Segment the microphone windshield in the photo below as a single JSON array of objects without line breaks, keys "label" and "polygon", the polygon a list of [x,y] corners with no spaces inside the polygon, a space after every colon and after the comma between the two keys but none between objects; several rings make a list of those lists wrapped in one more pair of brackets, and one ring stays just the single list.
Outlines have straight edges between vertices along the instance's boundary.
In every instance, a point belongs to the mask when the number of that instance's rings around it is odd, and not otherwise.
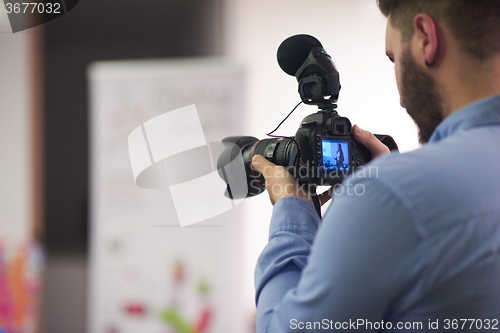
[{"label": "microphone windshield", "polygon": [[300,35],[295,35],[288,38],[282,42],[278,49],[277,54],[278,63],[283,71],[290,75],[295,76],[296,72],[302,65],[307,58],[311,50],[316,47],[322,47],[322,44],[315,38],[309,35],[302,34]]}]

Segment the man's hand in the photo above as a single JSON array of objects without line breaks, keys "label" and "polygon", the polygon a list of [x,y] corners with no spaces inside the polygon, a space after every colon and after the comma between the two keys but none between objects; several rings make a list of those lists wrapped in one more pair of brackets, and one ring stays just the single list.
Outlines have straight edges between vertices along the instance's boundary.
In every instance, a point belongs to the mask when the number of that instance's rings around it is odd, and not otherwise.
[{"label": "man's hand", "polygon": [[371,132],[362,130],[358,125],[354,125],[352,129],[353,135],[355,139],[364,145],[367,149],[371,151],[372,159],[374,159],[384,154],[391,153],[388,147],[377,139]]},{"label": "man's hand", "polygon": [[[307,185],[300,186],[292,174],[290,174],[286,168],[282,166],[278,166],[269,161],[261,155],[255,155],[252,160],[253,167],[262,173],[266,181],[266,189],[269,194],[271,202],[273,205],[280,199],[284,197],[289,197],[291,196],[301,198],[308,201],[313,204],[312,198]],[[330,189],[319,195],[318,196],[321,206],[330,199],[333,188]]]},{"label": "man's hand", "polygon": [[[264,157],[260,155],[255,155],[252,160],[253,167],[262,173],[266,181],[266,189],[269,194],[271,202],[273,205],[281,198],[291,196],[301,198],[313,203],[307,184],[300,187],[295,178],[288,171],[285,167],[276,165],[269,161]],[[389,148],[382,143],[370,132],[362,130],[358,125],[353,125],[353,135],[355,139],[367,147],[371,151],[373,159],[379,156],[390,152]],[[333,191],[333,187],[318,196],[321,204],[322,205],[331,199],[331,195]]]},{"label": "man's hand", "polygon": [[262,173],[266,181],[266,189],[269,194],[271,202],[273,205],[280,199],[284,197],[295,196],[309,201],[309,199],[306,190],[302,191],[292,174],[290,174],[285,166],[278,166],[269,161],[263,155],[255,155],[252,159],[252,166],[257,170]]}]

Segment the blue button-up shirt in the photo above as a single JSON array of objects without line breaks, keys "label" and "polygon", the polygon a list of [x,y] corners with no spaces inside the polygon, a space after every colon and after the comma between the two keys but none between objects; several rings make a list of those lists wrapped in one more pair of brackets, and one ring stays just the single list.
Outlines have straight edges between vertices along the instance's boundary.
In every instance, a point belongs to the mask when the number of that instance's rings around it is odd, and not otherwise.
[{"label": "blue button-up shirt", "polygon": [[365,331],[405,331],[432,332],[449,330],[473,332],[478,326],[500,329],[500,96],[494,96],[471,104],[451,114],[437,127],[428,144],[415,151],[402,154],[389,154],[376,159],[347,179],[337,190],[332,203],[321,222],[312,204],[299,198],[289,197],[279,200],[274,206],[268,243],[259,259],[255,273],[257,312],[257,333],[304,332],[333,329]]}]

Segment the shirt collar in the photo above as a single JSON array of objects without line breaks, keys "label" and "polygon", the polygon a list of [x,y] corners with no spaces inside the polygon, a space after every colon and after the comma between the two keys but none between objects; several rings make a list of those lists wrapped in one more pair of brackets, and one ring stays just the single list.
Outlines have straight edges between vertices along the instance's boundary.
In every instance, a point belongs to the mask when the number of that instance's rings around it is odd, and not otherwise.
[{"label": "shirt collar", "polygon": [[460,131],[469,129],[475,127],[479,127],[489,125],[500,125],[500,95],[497,95],[488,97],[472,103],[458,110],[447,117],[440,123],[433,133],[429,141],[430,142],[436,142],[448,137]]}]

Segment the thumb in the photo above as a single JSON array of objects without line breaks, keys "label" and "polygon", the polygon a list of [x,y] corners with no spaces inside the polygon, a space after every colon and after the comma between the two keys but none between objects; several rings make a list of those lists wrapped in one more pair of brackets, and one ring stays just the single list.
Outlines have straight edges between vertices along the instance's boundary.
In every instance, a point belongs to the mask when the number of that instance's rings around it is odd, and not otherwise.
[{"label": "thumb", "polygon": [[261,155],[254,155],[254,156],[252,159],[252,166],[257,170],[262,173],[266,168],[275,166],[276,165],[269,161],[263,156]]},{"label": "thumb", "polygon": [[353,132],[354,138],[366,147],[372,153],[372,157],[375,158],[379,156],[390,152],[389,148],[375,137],[371,132],[363,130],[357,125],[353,125]]}]

